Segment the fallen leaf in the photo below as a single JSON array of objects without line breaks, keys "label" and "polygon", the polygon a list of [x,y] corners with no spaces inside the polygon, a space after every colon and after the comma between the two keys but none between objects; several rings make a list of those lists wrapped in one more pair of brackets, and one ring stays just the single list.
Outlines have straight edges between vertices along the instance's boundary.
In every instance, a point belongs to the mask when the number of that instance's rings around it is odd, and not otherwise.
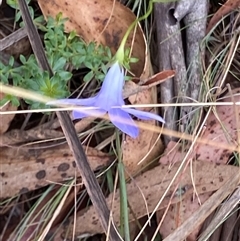
[{"label": "fallen leaf", "polygon": [[206,33],[208,34],[212,29],[213,28],[217,25],[218,22],[231,12],[235,10],[239,7],[240,3],[240,1],[238,0],[228,0],[225,4],[220,7],[218,11],[214,14],[209,23],[207,27]]},{"label": "fallen leaf", "polygon": [[[214,140],[216,143],[218,142],[222,144],[226,143],[226,145],[229,144],[236,145],[237,137],[237,131],[239,128],[239,124],[236,116],[240,114],[240,106],[229,106],[217,106],[215,113],[211,113],[207,121],[206,126],[206,130],[203,132],[202,137],[210,140]],[[196,155],[198,159],[206,160],[212,162],[225,164],[229,159],[232,154],[232,152],[226,149],[219,149],[217,145],[216,148],[211,147],[208,145],[198,145],[196,148]],[[236,90],[232,93],[238,94],[228,98],[224,98],[223,102],[233,102],[231,101],[240,102],[240,95],[239,97],[240,89]]]},{"label": "fallen leaf", "polygon": [[[130,81],[125,82],[124,86],[123,95],[124,98],[128,98],[128,97],[150,88],[154,87],[162,83],[175,75],[175,71],[171,70],[167,70],[156,74],[150,77],[145,80],[144,79],[140,80],[140,78],[137,78],[135,77]],[[138,85],[133,85],[132,82],[137,83],[138,83]],[[142,82],[142,85],[139,84],[141,84]]]},{"label": "fallen leaf", "polygon": [[[159,134],[152,132],[148,130],[140,129],[138,137],[134,139],[128,136],[127,135],[122,148],[123,156],[123,162],[128,173],[133,176],[140,172],[144,168],[149,164],[162,153],[164,147],[162,142],[160,138],[159,139]],[[129,97],[129,101],[133,104],[143,104],[156,103],[154,96],[156,96],[156,87],[151,89],[145,90],[140,92],[135,95]],[[150,124],[155,125],[157,121],[151,120],[147,121],[140,121]],[[150,110],[146,108],[142,108],[142,110],[149,111],[154,113],[156,110]],[[137,85],[132,82],[132,85],[136,87]]]},{"label": "fallen leaf", "polygon": [[[165,237],[164,241],[173,241],[171,240],[177,241],[188,240],[187,237],[190,233],[194,231],[197,226],[205,221],[209,215],[221,205],[224,200],[228,199],[229,195],[231,195],[239,185],[240,181],[240,172],[238,171],[235,175],[230,178],[211,196],[205,203],[201,205],[197,211],[179,227],[166,238]],[[211,231],[216,228],[216,225],[213,225]],[[197,240],[202,240],[202,241],[207,239],[203,238],[198,239],[197,237]],[[224,215],[224,218],[221,218],[221,222],[222,220],[228,216]],[[236,205],[236,198],[234,201]],[[219,222],[216,223],[219,224]],[[212,239],[215,240],[217,239]]]},{"label": "fallen leaf", "polygon": [[[43,151],[39,154],[34,150],[27,154],[19,154],[18,150],[10,148],[0,148],[1,154],[0,158],[1,166],[0,178],[1,194],[0,198],[4,198],[12,196],[42,187],[52,183],[60,183],[71,178],[75,178],[76,166],[72,153],[67,145],[62,145],[55,148],[51,148]],[[88,148],[84,147],[90,165],[93,171],[105,166],[110,163],[110,157],[106,154],[93,148],[89,147]],[[79,177],[79,173],[77,170],[77,176]]]},{"label": "fallen leaf", "polygon": [[175,71],[173,70],[166,70],[162,71],[153,75],[145,80],[140,80],[140,83],[138,84],[147,85],[156,85],[156,83],[159,84],[165,82],[166,80],[175,76]]},{"label": "fallen leaf", "polygon": [[[123,158],[123,162],[127,171],[130,175],[134,176],[144,169],[155,160],[163,152],[164,146],[161,139],[159,134],[145,129],[140,129],[138,137],[134,139],[128,136],[127,135],[122,148]],[[154,87],[142,91],[128,97],[128,99],[131,104],[151,104],[157,103],[157,90],[155,85]],[[145,62],[143,71],[140,78],[141,80],[145,80],[149,78],[153,74],[152,68],[147,50],[146,49]],[[153,113],[157,113],[156,108],[148,108],[144,107],[142,108],[138,108],[144,111],[148,111]],[[139,85],[133,82],[129,82],[128,88],[137,89]],[[150,120],[146,121],[140,120],[140,122],[156,125],[156,120]]]},{"label": "fallen leaf", "polygon": [[[189,196],[184,199],[180,202],[171,205],[167,213],[164,217],[163,223],[162,224],[160,228],[160,232],[163,239],[164,238],[171,234],[176,228],[181,226],[192,214],[196,212],[200,206],[199,202],[204,203],[212,194],[212,192],[208,193],[200,194],[199,193],[197,198],[196,195]],[[187,240],[188,241],[195,241],[198,234],[201,226],[195,228],[194,232],[188,235]],[[157,212],[157,222],[160,223],[163,216],[165,212],[165,210],[161,210]]]}]

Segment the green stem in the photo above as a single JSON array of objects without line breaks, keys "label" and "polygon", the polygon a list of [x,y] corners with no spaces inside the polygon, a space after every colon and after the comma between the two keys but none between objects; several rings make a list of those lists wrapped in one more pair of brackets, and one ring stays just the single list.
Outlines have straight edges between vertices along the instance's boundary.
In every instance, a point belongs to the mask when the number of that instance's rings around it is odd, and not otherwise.
[{"label": "green stem", "polygon": [[140,17],[141,18],[136,18],[134,22],[130,25],[126,32],[118,49],[116,53],[116,59],[122,64],[123,64],[124,58],[124,50],[126,42],[131,32],[134,28],[138,22],[143,20],[149,16],[152,10],[153,6],[153,0],[149,2],[149,4],[148,9],[144,16]]},{"label": "green stem", "polygon": [[127,189],[126,185],[125,170],[124,164],[122,161],[122,151],[120,139],[119,132],[117,132],[116,139],[116,144],[118,156],[119,163],[118,164],[118,169],[120,185],[120,208],[121,232],[124,240],[126,241],[130,241],[130,235],[129,222],[128,203]]},{"label": "green stem", "polygon": [[164,3],[176,1],[177,0],[153,0],[149,1],[148,9],[146,13],[141,17],[140,18],[136,18],[134,22],[130,25],[126,32],[118,49],[116,53],[116,59],[120,62],[118,63],[123,64],[124,58],[124,50],[126,42],[132,30],[133,30],[137,23],[147,18],[151,13],[153,9],[153,3],[161,2]]}]

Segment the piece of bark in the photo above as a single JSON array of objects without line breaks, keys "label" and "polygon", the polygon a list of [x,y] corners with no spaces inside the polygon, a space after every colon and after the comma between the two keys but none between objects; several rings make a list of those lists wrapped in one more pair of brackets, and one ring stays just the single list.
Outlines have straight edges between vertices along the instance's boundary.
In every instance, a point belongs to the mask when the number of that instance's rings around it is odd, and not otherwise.
[{"label": "piece of bark", "polygon": [[[175,53],[171,51],[173,46],[177,48],[176,55],[181,56],[181,61],[183,56],[182,51],[182,44],[179,40],[179,32],[179,24],[176,24],[176,20],[172,17],[171,10],[173,6],[173,3],[165,4],[156,3],[154,6],[156,22],[157,34],[158,47],[159,63],[159,71],[170,69],[178,69],[172,63],[172,57]],[[169,79],[161,84],[161,102],[166,104],[174,102],[174,97],[178,95],[175,92],[175,78],[176,80],[176,89],[180,80],[179,76],[183,75],[180,69],[184,69],[185,65],[183,63],[182,67],[178,65],[179,67],[174,78]],[[166,122],[165,126],[169,129],[177,130],[177,123],[176,125],[177,117],[177,112],[176,108],[172,107],[164,107],[162,113],[163,116]],[[164,136],[164,143],[167,144],[173,138],[170,136]],[[175,62],[182,63],[179,59]],[[174,38],[172,38],[173,34],[176,34]]]},{"label": "piece of bark", "polygon": [[[207,0],[202,1],[200,0],[191,1],[185,0],[181,0],[174,3],[164,4],[155,4],[155,14],[157,25],[157,36],[159,47],[159,68],[161,70],[166,68],[176,70],[176,74],[174,78],[165,82],[161,86],[161,103],[170,103],[174,101],[189,102],[189,99],[182,97],[189,97],[195,100],[198,100],[202,78],[201,73],[201,59],[204,55],[204,49],[200,49],[200,44],[205,35],[208,4]],[[166,127],[175,130],[177,129],[176,121],[179,118],[184,126],[184,131],[191,118],[189,114],[193,109],[190,107],[182,107],[180,114],[178,117],[177,109],[165,107],[164,112],[165,110]],[[182,20],[186,27],[185,36],[182,33],[180,23]],[[165,142],[167,143],[172,139],[165,137]],[[186,47],[186,53],[183,52],[184,47]]]},{"label": "piece of bark", "polygon": [[[197,0],[191,1],[185,0],[181,0],[176,2],[176,7],[173,15],[176,19],[179,22],[183,20],[184,25],[186,28],[185,38],[186,42],[184,45],[186,46],[186,59],[187,79],[186,92],[188,97],[192,99],[197,101],[201,98],[201,94],[202,74],[201,61],[204,60],[205,50],[206,49],[201,46],[201,42],[205,36],[207,19],[208,11],[208,0]],[[186,127],[188,123],[192,120],[192,115],[188,115],[193,111],[193,107],[182,107],[182,118],[185,117],[183,123]],[[187,99],[185,102],[189,102]]]}]

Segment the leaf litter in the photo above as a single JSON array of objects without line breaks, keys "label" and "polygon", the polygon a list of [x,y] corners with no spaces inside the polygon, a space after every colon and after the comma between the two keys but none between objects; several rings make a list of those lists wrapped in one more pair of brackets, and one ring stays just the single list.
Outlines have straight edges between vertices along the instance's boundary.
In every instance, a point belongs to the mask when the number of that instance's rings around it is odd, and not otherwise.
[{"label": "leaf litter", "polygon": [[[201,137],[209,140],[213,140],[217,143],[236,145],[238,128],[238,124],[236,116],[240,114],[239,106],[217,106],[211,113],[208,118],[206,123],[206,127],[203,131]],[[186,220],[197,210],[199,209],[199,205],[204,203],[211,195],[213,193],[206,193],[199,195],[197,192],[197,196],[188,197],[183,200],[176,205],[171,206],[166,215],[160,229],[161,234],[166,237],[170,234]],[[194,160],[203,160],[217,164],[226,165],[230,158],[232,152],[226,149],[213,148],[212,146],[206,145],[196,145],[190,157]],[[170,154],[160,159],[160,163],[167,165],[173,165],[177,162],[182,160],[186,154],[186,152],[182,151],[179,145],[170,144],[173,150]],[[239,90],[236,89],[233,96],[224,98],[224,102],[236,102],[240,101]],[[188,241],[195,240],[201,228],[200,224],[191,235],[188,236]],[[159,223],[165,211],[161,211],[157,215]],[[194,200],[191,199],[194,197]]]},{"label": "leaf litter", "polygon": [[[128,202],[137,218],[144,216],[152,212],[155,208],[159,201],[163,196],[167,188],[179,167],[179,163],[172,168],[170,170],[167,165],[160,165],[152,170],[146,172],[135,179],[134,181],[127,185]],[[222,186],[224,182],[228,180],[232,175],[236,175],[239,171],[237,167],[213,164],[206,162],[199,161],[195,164],[197,170],[194,174],[195,180],[195,188],[199,194],[215,191]],[[63,240],[62,235],[69,232],[68,238],[71,237],[73,228],[75,231],[75,237],[88,234],[91,235],[103,232],[99,219],[97,218],[97,214],[93,207],[91,207],[85,211],[83,215],[78,215],[76,221],[72,218],[68,219],[69,226],[60,228],[53,240]],[[176,181],[167,193],[160,206],[159,209],[165,208],[170,203],[177,203],[181,201],[181,198],[191,197],[194,191],[192,182],[191,171],[189,167],[188,167],[180,183]],[[112,211],[113,219],[117,225],[119,225],[120,211],[120,198],[118,190],[113,198],[111,194],[107,199],[109,207],[113,206]],[[181,187],[182,191],[180,190],[181,195],[175,194],[171,200],[171,197],[176,185]],[[129,213],[131,221],[134,221],[134,217],[132,213]],[[113,205],[111,202],[113,199]]]},{"label": "leaf litter", "polygon": [[[222,125],[211,125],[212,120],[218,123],[215,115],[212,112],[207,123],[207,128],[202,135],[208,137],[211,133],[211,138],[216,141],[216,149],[203,144],[197,144],[193,152],[189,158],[192,159],[192,168],[189,164],[184,171],[176,181],[172,185],[167,193],[165,192],[177,171],[178,171],[186,152],[181,145],[173,142],[169,144],[160,160],[159,166],[141,174],[132,181],[127,184],[127,194],[129,203],[135,215],[130,212],[130,220],[134,222],[134,217],[139,218],[149,214],[154,210],[160,199],[163,199],[157,210],[162,210],[170,204],[174,204],[170,210],[170,215],[165,217],[168,227],[160,230],[169,234],[179,226],[199,208],[199,197],[202,204],[211,196],[212,192],[217,190],[221,187],[233,176],[239,175],[239,168],[226,164],[231,154],[231,151],[218,149],[217,145],[218,141],[229,144],[229,141],[225,134],[231,133],[232,142],[235,146],[237,124],[228,120],[233,120],[236,113],[233,106],[217,106],[216,109]],[[53,240],[62,240],[63,234],[69,233],[70,236],[74,227],[76,237],[87,235],[92,235],[103,232],[95,211],[93,207],[89,207],[86,211],[82,210],[74,222],[73,217],[69,217],[69,225],[64,227],[59,227],[58,232]],[[108,206],[112,208],[113,221],[119,226],[120,214],[120,200],[119,191],[117,191],[114,196],[110,195],[107,199]],[[198,229],[192,234],[192,238],[196,236]],[[236,96],[235,101],[240,101],[240,97]],[[175,194],[174,191],[177,186],[179,188]],[[205,151],[205,147],[208,151],[206,156]],[[217,164],[213,161],[217,159]],[[229,102],[229,99],[224,100]]]}]

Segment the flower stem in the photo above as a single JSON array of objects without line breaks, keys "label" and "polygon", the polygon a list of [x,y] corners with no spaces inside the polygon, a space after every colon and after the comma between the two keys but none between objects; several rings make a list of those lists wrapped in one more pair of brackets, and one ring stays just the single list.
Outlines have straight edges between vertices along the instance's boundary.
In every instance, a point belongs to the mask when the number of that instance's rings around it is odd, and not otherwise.
[{"label": "flower stem", "polygon": [[149,2],[148,9],[146,13],[142,16],[140,18],[136,18],[134,22],[130,25],[125,34],[117,51],[115,56],[117,61],[119,62],[119,64],[123,65],[124,59],[124,50],[126,42],[131,32],[137,24],[139,22],[147,18],[151,13],[153,9],[153,3],[162,2],[162,3],[166,3],[176,1],[178,0],[152,0],[150,1]]}]

